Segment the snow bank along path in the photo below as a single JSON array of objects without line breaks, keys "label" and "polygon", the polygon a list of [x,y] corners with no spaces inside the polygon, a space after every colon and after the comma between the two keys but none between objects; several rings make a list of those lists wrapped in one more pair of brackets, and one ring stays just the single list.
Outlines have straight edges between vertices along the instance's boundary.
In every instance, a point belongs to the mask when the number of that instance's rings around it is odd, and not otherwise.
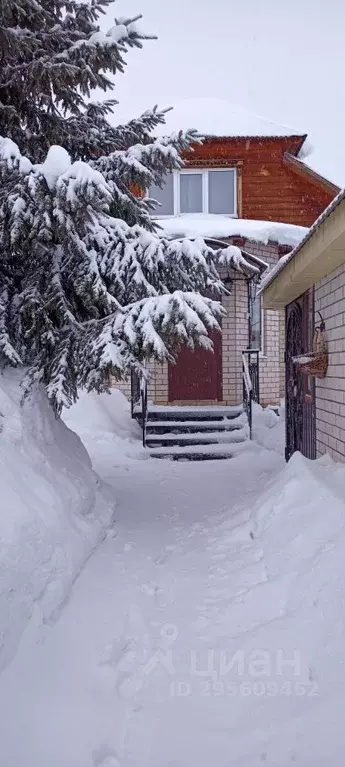
[{"label": "snow bank along path", "polygon": [[90,459],[79,437],[67,428],[63,422],[56,420],[44,394],[39,389],[21,406],[22,392],[19,373],[10,371],[0,376],[0,480],[1,494],[0,535],[0,671],[13,656],[22,634],[34,611],[38,620],[48,621],[63,603],[74,579],[92,550],[102,538],[114,512],[114,499],[105,496],[98,477],[92,469]]},{"label": "snow bank along path", "polygon": [[[109,400],[98,407],[90,400],[90,426],[84,425],[88,415],[81,405],[67,417],[81,432],[98,472],[113,486],[117,501],[115,526],[79,576],[70,600],[56,623],[39,628],[31,621],[15,661],[2,673],[0,689],[0,734],[2,761],[6,767],[125,767],[252,767],[256,765],[316,767],[342,767],[345,742],[343,672],[345,656],[343,557],[345,538],[344,501],[345,469],[326,460],[311,464],[297,455],[286,468],[282,456],[254,445],[229,461],[188,464],[148,459],[135,441],[135,432],[125,412],[110,418],[122,434],[103,431],[112,407]],[[259,430],[263,440],[263,417]]]}]

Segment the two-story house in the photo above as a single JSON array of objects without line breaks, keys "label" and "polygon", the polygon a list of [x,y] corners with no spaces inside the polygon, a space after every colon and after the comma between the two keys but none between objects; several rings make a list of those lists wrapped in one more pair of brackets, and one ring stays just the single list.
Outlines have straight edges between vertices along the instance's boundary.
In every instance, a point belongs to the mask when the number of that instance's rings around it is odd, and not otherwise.
[{"label": "two-story house", "polygon": [[[237,246],[271,266],[300,242],[313,222],[338,193],[338,187],[314,171],[303,162],[307,143],[305,134],[232,109],[231,104],[215,99],[193,99],[179,103],[167,116],[167,125],[161,128],[162,134],[196,126],[205,141],[184,156],[184,168],[168,176],[163,189],[153,187],[148,194],[160,202],[156,217],[165,236],[194,238],[199,237],[216,242],[215,247],[231,243]],[[276,404],[284,393],[284,316],[278,311],[262,311],[261,297],[255,297],[247,282],[234,275],[230,295],[223,300],[226,311],[221,334],[213,334],[214,352],[183,349],[175,365],[154,363],[150,366],[149,399],[157,405],[232,406],[242,403],[242,351],[250,347],[259,351],[260,404]]]}]

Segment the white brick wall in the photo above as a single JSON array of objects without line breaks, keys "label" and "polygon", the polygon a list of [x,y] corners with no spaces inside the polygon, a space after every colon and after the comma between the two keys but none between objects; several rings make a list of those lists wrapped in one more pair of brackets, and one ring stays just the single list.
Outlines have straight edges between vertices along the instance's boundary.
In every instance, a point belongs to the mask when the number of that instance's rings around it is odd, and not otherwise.
[{"label": "white brick wall", "polygon": [[[282,392],[282,381],[284,381],[283,392],[285,391],[285,372],[284,357],[285,339],[281,329],[281,313],[276,311],[268,310],[264,312],[263,321],[263,331],[264,345],[263,354],[260,360],[260,401],[262,405],[274,404],[278,404],[281,396],[285,396]],[[275,265],[279,258],[278,246],[275,242],[264,245],[247,241],[244,248],[249,252],[260,257],[264,260],[271,266]]]},{"label": "white brick wall", "polygon": [[260,360],[260,403],[263,405],[279,403],[280,387],[280,348],[279,344],[280,338],[279,312],[268,310],[264,314],[264,352],[263,356]]},{"label": "white brick wall", "polygon": [[[150,375],[149,374],[148,399],[156,404],[167,404],[168,400],[168,365],[153,361],[148,363],[147,367]],[[113,379],[113,386],[123,392],[126,397],[130,400],[131,394],[131,386],[130,379],[127,379],[120,382]]]},{"label": "white brick wall", "polygon": [[285,398],[286,395],[285,390],[285,325],[285,310],[279,311],[279,392],[280,398]]},{"label": "white brick wall", "polygon": [[316,379],[316,425],[317,455],[319,456],[327,452],[336,460],[345,462],[345,267],[342,266],[327,276],[315,286],[315,324],[320,321],[316,311],[321,311],[326,327],[326,338],[328,343],[329,361],[327,376],[323,379]]},{"label": "white brick wall", "polygon": [[231,405],[237,404],[242,399],[239,396],[239,386],[238,361],[236,352],[237,324],[236,326],[237,317],[241,318],[241,311],[243,311],[243,307],[239,306],[238,300],[242,301],[238,287],[241,284],[235,282],[230,296],[223,298],[223,304],[227,313],[222,322],[222,381],[223,403]]}]

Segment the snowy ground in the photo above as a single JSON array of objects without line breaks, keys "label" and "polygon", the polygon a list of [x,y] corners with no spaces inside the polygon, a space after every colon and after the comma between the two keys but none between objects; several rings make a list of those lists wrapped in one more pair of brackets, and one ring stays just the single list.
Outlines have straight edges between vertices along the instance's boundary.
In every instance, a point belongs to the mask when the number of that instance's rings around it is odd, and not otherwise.
[{"label": "snowy ground", "polygon": [[[345,537],[345,468],[324,460],[311,464],[297,455],[286,468],[281,454],[254,444],[232,460],[190,464],[146,459],[119,394],[112,399],[83,399],[67,418],[81,433],[99,474],[112,486],[117,503],[115,523],[76,581],[70,598],[58,620],[42,625],[35,614],[24,636],[16,658],[1,675],[0,696],[1,763],[6,767],[209,767],[253,767],[264,764],[281,767],[296,763],[304,767],[342,767],[345,743],[344,716],[345,627],[343,566]],[[265,442],[264,427],[267,413],[255,418],[261,442]],[[276,443],[281,422],[266,428]]]}]

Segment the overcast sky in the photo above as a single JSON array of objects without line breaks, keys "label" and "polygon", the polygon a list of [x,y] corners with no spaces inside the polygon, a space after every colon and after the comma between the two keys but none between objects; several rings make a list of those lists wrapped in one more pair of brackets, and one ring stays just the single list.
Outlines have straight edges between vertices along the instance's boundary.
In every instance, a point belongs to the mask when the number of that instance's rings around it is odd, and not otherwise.
[{"label": "overcast sky", "polygon": [[308,133],[315,150],[308,163],[341,186],[345,186],[345,0],[118,0],[108,11],[108,18],[143,13],[142,28],[158,35],[159,41],[147,41],[143,50],[130,52],[127,59],[128,65],[125,75],[117,75],[115,96],[120,102],[117,112],[119,118],[132,116],[155,104],[167,105],[183,98],[209,96],[224,98],[261,116]]}]

